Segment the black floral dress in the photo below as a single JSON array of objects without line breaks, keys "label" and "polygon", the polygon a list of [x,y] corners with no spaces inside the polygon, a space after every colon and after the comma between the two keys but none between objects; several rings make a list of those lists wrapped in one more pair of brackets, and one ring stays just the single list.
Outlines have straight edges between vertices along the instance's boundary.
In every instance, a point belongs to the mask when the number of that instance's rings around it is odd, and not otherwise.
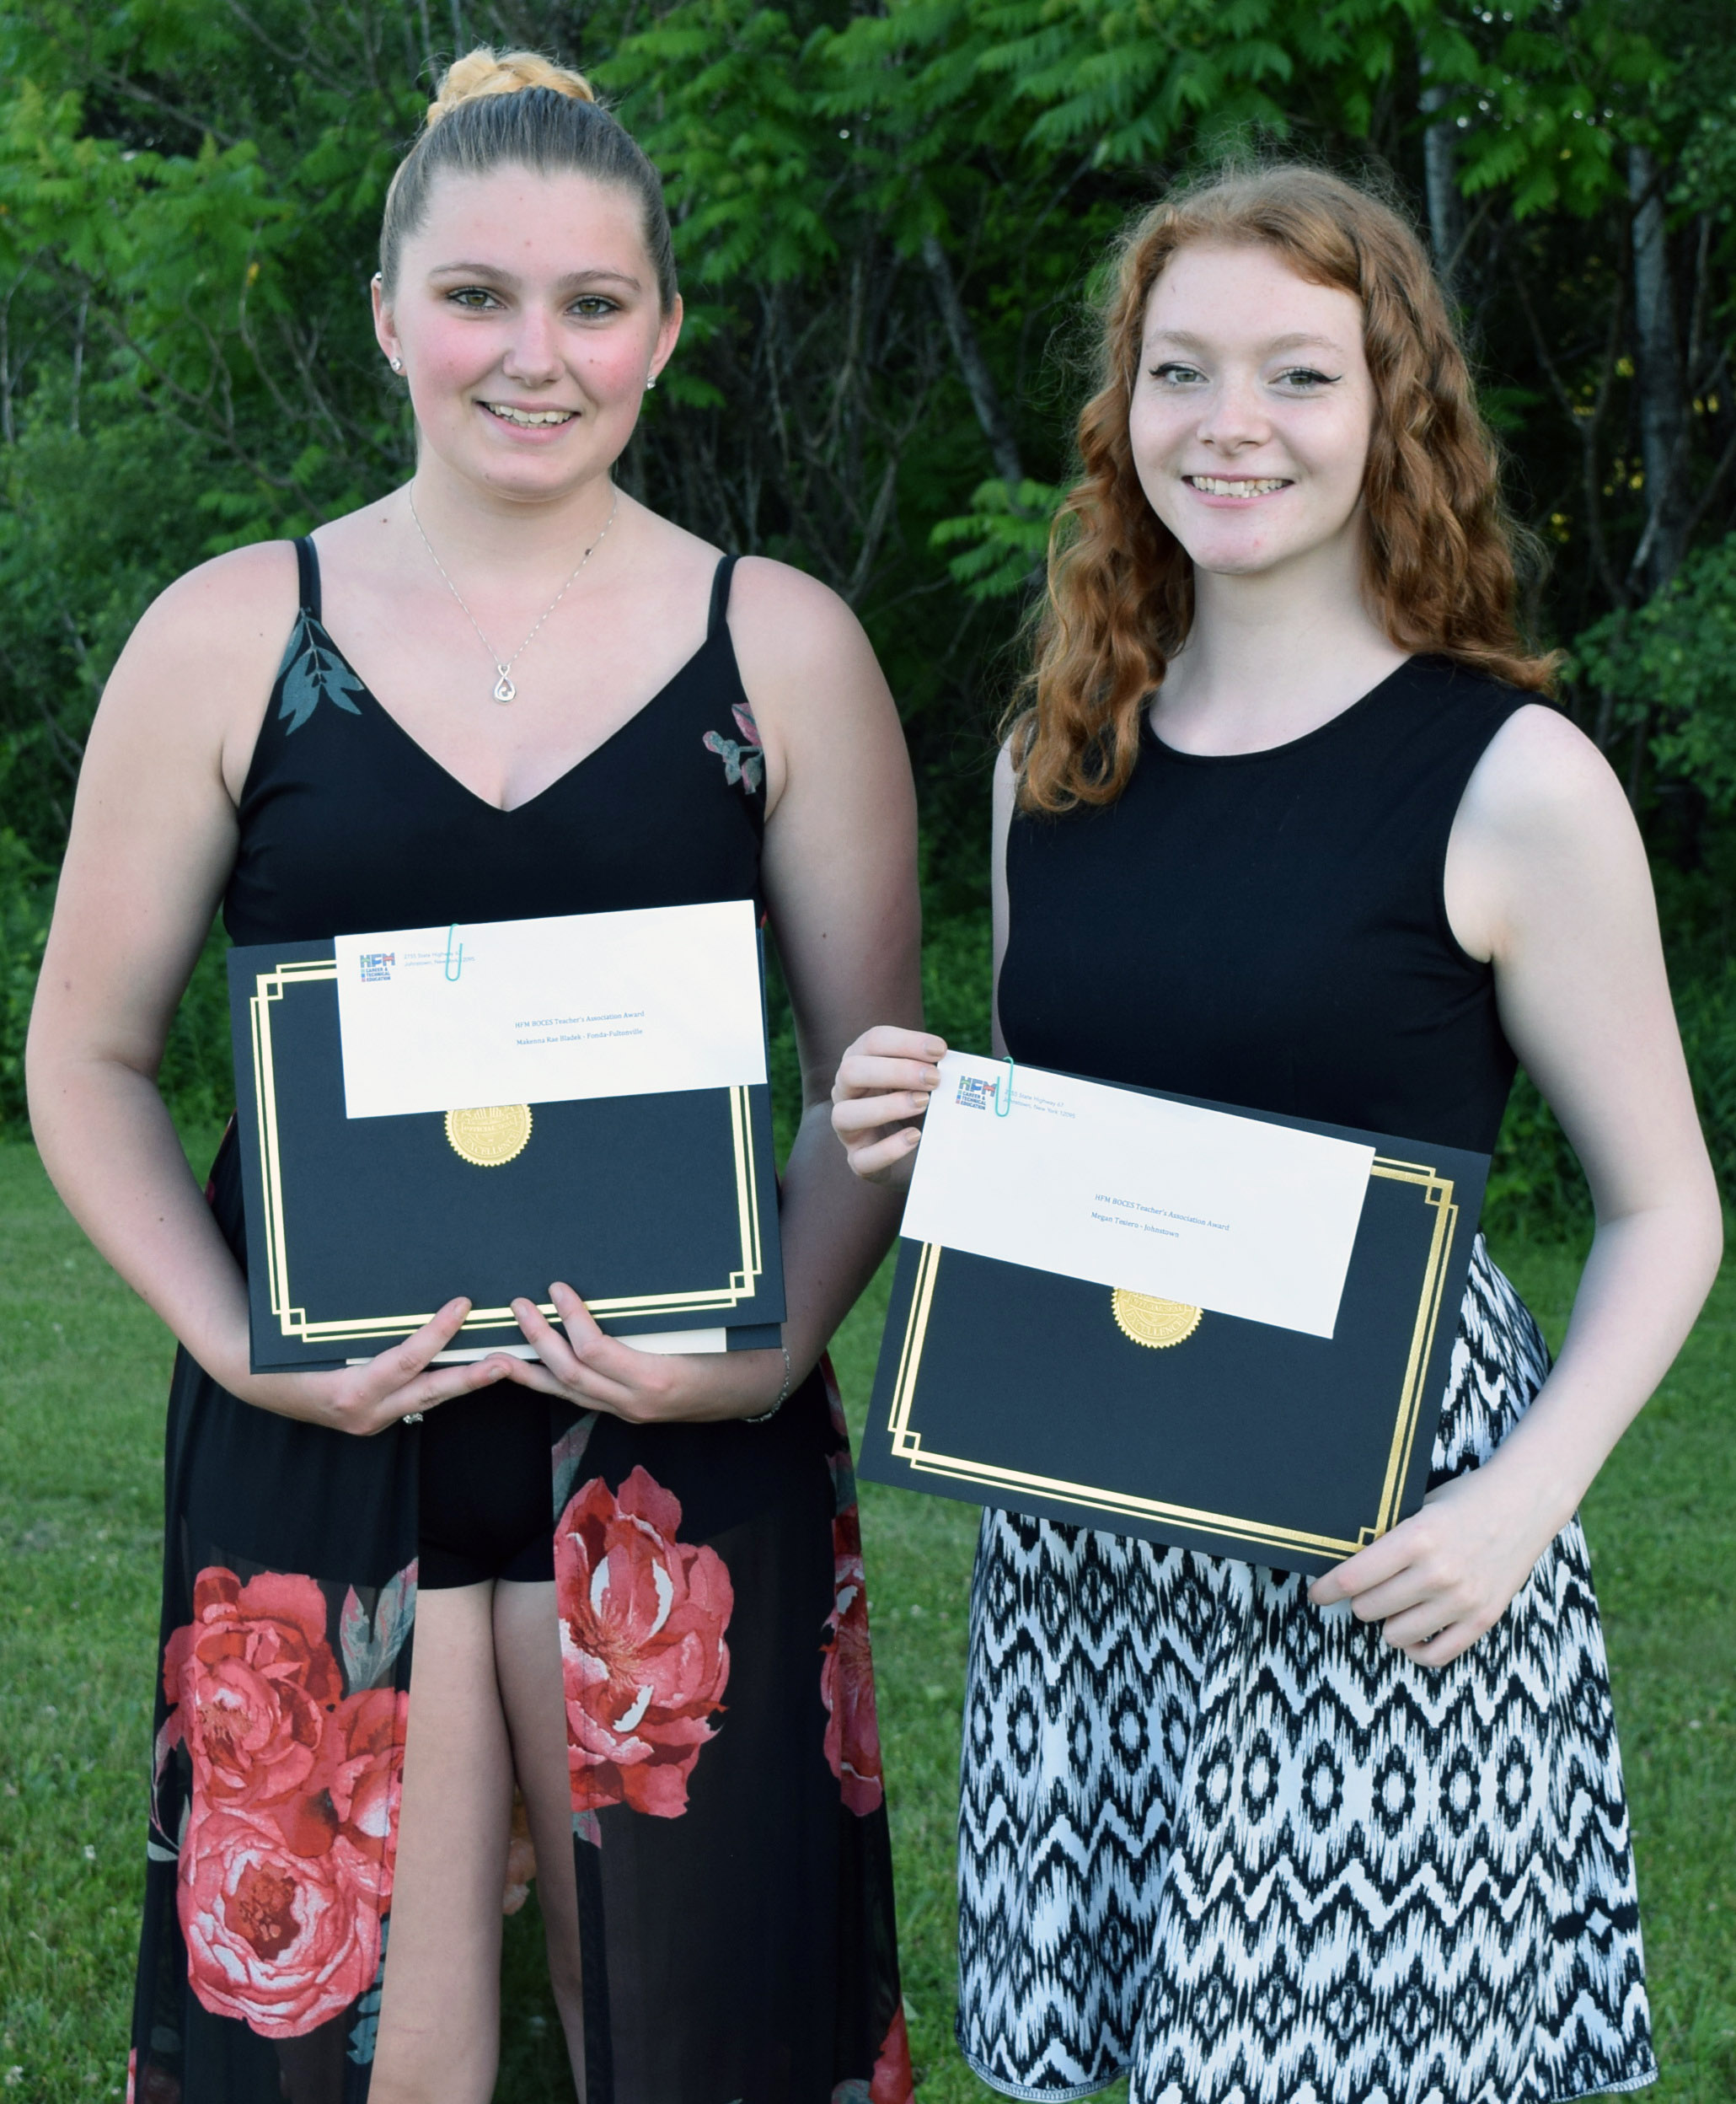
[{"label": "black floral dress", "polygon": [[[517,1392],[498,1400],[547,1450],[583,1971],[588,2104],[908,2104],[912,2086],[898,1984],[890,1862],[855,1490],[842,1414],[823,1367],[769,1422],[639,1427]],[[406,1425],[362,1441],[249,1408],[179,1354],[168,1424],[164,1597],[144,1920],[127,2095],[147,2104],[360,2104],[368,2090],[389,1940],[394,1843],[415,1619],[422,1430]],[[764,767],[724,619],[731,565],[719,566],[707,641],[670,683],[603,746],[528,804],[505,813],[465,792],[369,695],[322,629],[313,550],[298,543],[303,600],[241,800],[240,844],[224,915],[236,942],[291,941],[359,930],[758,897]],[[220,1151],[209,1195],[230,1245],[246,1260],[233,1135]]]}]

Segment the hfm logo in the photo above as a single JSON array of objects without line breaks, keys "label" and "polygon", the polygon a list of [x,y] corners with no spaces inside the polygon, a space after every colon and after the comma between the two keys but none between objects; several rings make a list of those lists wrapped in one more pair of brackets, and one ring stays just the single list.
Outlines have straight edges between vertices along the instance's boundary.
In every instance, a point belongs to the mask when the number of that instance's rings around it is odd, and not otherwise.
[{"label": "hfm logo", "polygon": [[967,1076],[960,1077],[956,1101],[962,1106],[983,1110],[999,1107],[999,1077],[993,1081]]},{"label": "hfm logo", "polygon": [[395,964],[395,953],[362,953],[359,959],[362,982],[390,980],[392,969]]}]

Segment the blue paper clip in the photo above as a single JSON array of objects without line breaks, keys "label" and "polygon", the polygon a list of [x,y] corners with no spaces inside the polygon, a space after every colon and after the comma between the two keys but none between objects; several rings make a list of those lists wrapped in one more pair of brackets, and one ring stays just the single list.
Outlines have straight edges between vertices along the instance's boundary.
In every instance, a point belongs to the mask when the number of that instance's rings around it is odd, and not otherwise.
[{"label": "blue paper clip", "polygon": [[445,978],[449,982],[457,982],[460,977],[463,958],[463,947],[461,941],[458,944],[456,959],[453,953],[453,939],[456,932],[456,923],[449,926],[445,958]]},{"label": "blue paper clip", "polygon": [[1012,1092],[1014,1070],[1014,1061],[1010,1055],[1005,1058],[1006,1074],[1005,1077],[1005,1101],[1001,1082],[998,1079],[995,1089],[995,1114],[1000,1118],[1009,1117],[1012,1105]]}]

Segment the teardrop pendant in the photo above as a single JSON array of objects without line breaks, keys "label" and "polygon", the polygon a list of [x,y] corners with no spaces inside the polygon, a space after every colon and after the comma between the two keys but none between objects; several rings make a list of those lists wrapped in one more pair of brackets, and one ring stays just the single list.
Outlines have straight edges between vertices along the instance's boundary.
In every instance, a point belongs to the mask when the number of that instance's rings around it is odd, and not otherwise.
[{"label": "teardrop pendant", "polygon": [[506,670],[502,668],[498,680],[492,691],[492,698],[500,703],[509,703],[516,698],[516,687]]}]

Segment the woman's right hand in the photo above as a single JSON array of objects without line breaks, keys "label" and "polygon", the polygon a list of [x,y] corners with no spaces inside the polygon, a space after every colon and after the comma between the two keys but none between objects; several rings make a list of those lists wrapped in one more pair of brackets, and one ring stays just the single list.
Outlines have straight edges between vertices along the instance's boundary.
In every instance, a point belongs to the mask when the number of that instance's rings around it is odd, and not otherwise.
[{"label": "woman's right hand", "polygon": [[844,1053],[833,1087],[832,1122],[855,1175],[865,1180],[890,1185],[908,1184],[921,1134],[919,1123],[939,1080],[938,1062],[948,1050],[944,1040],[930,1033],[889,1026],[876,1026],[857,1039]]},{"label": "woman's right hand", "polygon": [[275,1413],[359,1436],[369,1436],[454,1397],[495,1384],[511,1371],[506,1355],[436,1367],[430,1361],[449,1346],[469,1312],[470,1302],[462,1297],[449,1302],[417,1332],[370,1360],[338,1371],[246,1376],[237,1379],[231,1390],[242,1400]]}]

